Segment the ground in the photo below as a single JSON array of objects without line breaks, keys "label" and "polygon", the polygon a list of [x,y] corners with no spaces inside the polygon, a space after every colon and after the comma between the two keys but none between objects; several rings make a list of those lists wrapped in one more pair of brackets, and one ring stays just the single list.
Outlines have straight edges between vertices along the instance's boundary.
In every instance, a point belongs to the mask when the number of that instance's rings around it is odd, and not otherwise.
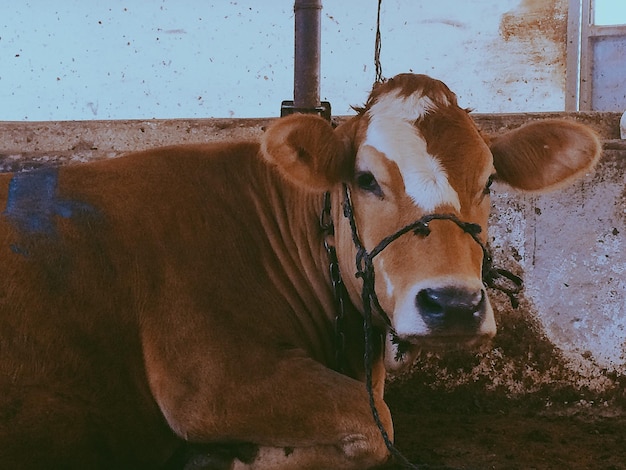
[{"label": "ground", "polygon": [[604,416],[600,411],[565,406],[538,409],[534,406],[528,406],[522,401],[486,404],[469,396],[461,400],[456,394],[436,397],[428,397],[419,403],[406,403],[400,394],[391,389],[388,400],[394,416],[397,448],[412,462],[430,466],[468,470],[477,470],[582,469],[607,470],[626,469],[626,416]]},{"label": "ground", "polygon": [[483,352],[459,351],[423,355],[408,376],[399,378],[388,385],[385,397],[394,418],[397,448],[412,462],[439,468],[452,468],[460,470],[528,470],[532,469],[605,470],[626,469],[626,376],[604,371],[601,377],[603,386],[578,374],[570,368],[560,352],[545,338],[533,317],[531,304],[523,300],[519,309],[504,306],[498,319],[499,333]]}]

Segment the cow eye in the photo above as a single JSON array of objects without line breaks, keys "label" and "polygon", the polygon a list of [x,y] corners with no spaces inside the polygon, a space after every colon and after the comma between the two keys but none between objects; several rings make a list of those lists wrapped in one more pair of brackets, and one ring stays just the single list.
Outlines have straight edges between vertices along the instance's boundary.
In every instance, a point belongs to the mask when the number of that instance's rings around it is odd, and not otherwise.
[{"label": "cow eye", "polygon": [[494,179],[494,175],[490,175],[484,189],[483,194],[486,195],[490,194],[490,189],[493,183]]},{"label": "cow eye", "polygon": [[378,196],[382,196],[382,190],[373,174],[368,171],[356,173],[356,183],[362,190],[370,192]]}]

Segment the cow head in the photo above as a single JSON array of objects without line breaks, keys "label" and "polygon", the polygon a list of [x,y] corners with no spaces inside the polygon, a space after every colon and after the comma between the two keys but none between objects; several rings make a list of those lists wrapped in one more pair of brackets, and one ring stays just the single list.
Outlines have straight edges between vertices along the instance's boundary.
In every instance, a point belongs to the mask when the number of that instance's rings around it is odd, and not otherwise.
[{"label": "cow head", "polygon": [[[375,276],[375,295],[390,322],[385,362],[388,369],[397,369],[410,362],[410,351],[429,344],[474,342],[495,335],[496,327],[493,311],[482,280],[483,252],[481,245],[487,243],[487,226],[490,207],[490,185],[495,179],[518,189],[534,191],[549,189],[576,178],[589,169],[600,155],[598,138],[586,127],[571,121],[551,120],[528,124],[491,141],[480,133],[467,112],[457,105],[456,96],[441,82],[422,75],[402,74],[376,86],[359,114],[333,131],[319,117],[293,116],[274,127],[264,140],[264,153],[287,177],[315,190],[332,191],[335,210],[336,244],[343,278],[354,304],[361,307],[362,280],[354,277],[356,252],[353,229],[341,210],[345,197],[341,182],[347,187],[359,239],[369,253],[387,237],[428,215],[452,215],[453,219],[436,217],[429,221],[427,229],[410,231],[391,242],[372,259]],[[465,224],[483,229],[474,237],[463,228]],[[398,348],[399,343],[407,354],[400,358]]]}]

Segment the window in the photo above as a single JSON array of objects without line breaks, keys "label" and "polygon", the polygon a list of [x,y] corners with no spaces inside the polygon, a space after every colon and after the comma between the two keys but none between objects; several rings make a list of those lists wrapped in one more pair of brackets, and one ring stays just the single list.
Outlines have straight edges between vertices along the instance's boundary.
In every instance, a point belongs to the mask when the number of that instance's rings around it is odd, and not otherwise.
[{"label": "window", "polygon": [[626,111],[626,2],[611,0],[569,0],[568,21],[567,93],[566,106],[567,111]]}]

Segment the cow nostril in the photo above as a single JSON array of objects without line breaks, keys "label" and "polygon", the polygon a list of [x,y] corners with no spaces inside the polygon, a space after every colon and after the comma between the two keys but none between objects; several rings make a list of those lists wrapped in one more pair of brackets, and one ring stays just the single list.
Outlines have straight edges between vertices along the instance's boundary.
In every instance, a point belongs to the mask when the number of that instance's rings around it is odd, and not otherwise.
[{"label": "cow nostril", "polygon": [[485,308],[485,296],[483,290],[468,290],[455,287],[446,287],[442,288],[428,288],[420,290],[416,297],[416,308],[431,331],[436,330],[440,331],[445,330],[454,331],[459,330],[470,331],[478,328],[482,319]]},{"label": "cow nostril", "polygon": [[422,315],[426,315],[434,317],[438,316],[443,314],[443,309],[441,301],[441,294],[434,289],[423,289],[418,293],[417,298],[417,305]]}]

